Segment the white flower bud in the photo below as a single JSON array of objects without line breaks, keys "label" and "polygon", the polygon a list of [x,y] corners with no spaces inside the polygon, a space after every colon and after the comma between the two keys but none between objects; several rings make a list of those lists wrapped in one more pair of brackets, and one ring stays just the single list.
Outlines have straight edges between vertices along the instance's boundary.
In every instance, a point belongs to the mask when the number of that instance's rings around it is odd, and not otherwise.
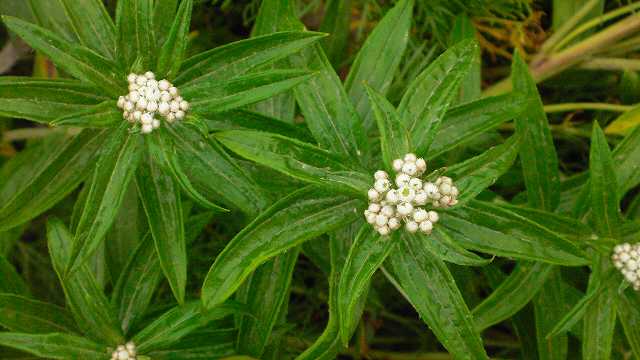
[{"label": "white flower bud", "polygon": [[151,133],[153,129],[152,124],[143,124],[141,128],[141,132],[144,134],[146,134]]},{"label": "white flower bud", "polygon": [[417,168],[415,164],[416,163],[412,163],[406,162],[405,163],[402,168],[402,173],[412,176],[416,174],[417,172]]},{"label": "white flower bud", "polygon": [[397,211],[400,216],[408,216],[413,210],[413,206],[410,204],[412,203],[404,202],[397,205]]},{"label": "white flower bud", "polygon": [[433,224],[429,221],[427,220],[420,223],[419,224],[420,229],[423,233],[430,234],[433,228]]},{"label": "white flower bud", "polygon": [[179,111],[175,112],[175,117],[177,120],[181,120],[185,117],[185,113],[181,110],[177,110]]},{"label": "white flower bud", "polygon": [[385,236],[389,234],[390,232],[390,228],[386,225],[385,225],[377,228],[378,233],[383,236]]},{"label": "white flower bud", "polygon": [[429,211],[428,214],[428,220],[433,223],[435,223],[439,221],[439,216],[437,212],[433,211]]},{"label": "white flower bud", "polygon": [[140,118],[141,123],[146,125],[147,124],[151,125],[153,120],[153,116],[151,114],[147,113],[143,113]]},{"label": "white flower bud", "polygon": [[368,212],[369,211],[373,213],[377,213],[379,212],[381,208],[380,204],[376,203],[370,203],[368,208]]},{"label": "white flower bud", "polygon": [[413,218],[416,222],[420,223],[423,221],[427,220],[428,216],[428,215],[427,211],[421,208],[418,208],[413,211]]},{"label": "white flower bud", "polygon": [[168,90],[169,94],[171,94],[171,96],[178,96],[179,92],[177,88],[173,86],[171,86]]},{"label": "white flower bud", "polygon": [[143,97],[142,97],[137,101],[136,106],[139,110],[146,110],[148,103],[147,99]]},{"label": "white flower bud", "polygon": [[423,185],[423,188],[429,198],[434,197],[432,196],[436,193],[438,193],[438,189],[436,185],[433,183],[429,182],[425,182]]},{"label": "white flower bud", "polygon": [[416,166],[419,172],[422,173],[426,170],[427,166],[426,161],[422,158],[418,158],[416,161]]},{"label": "white flower bud", "polygon": [[370,212],[366,212],[365,216],[366,220],[369,224],[375,224],[377,215],[374,213]]},{"label": "white flower bud", "polygon": [[145,76],[140,76],[136,79],[136,83],[138,86],[142,86],[146,85],[147,81],[147,78],[143,77]]},{"label": "white flower bud", "polygon": [[130,85],[131,83],[135,83],[137,79],[137,75],[133,73],[132,73],[127,76],[128,83],[129,81]]},{"label": "white flower bud", "polygon": [[388,179],[388,175],[385,171],[381,170],[379,170],[374,173],[374,179],[379,180]]},{"label": "white flower bud", "polygon": [[400,187],[408,185],[411,179],[412,178],[408,175],[403,173],[398,175],[397,174],[395,181],[396,185],[400,188]]},{"label": "white flower bud", "polygon": [[374,189],[369,189],[368,192],[368,197],[371,201],[375,201],[378,200],[380,194]]},{"label": "white flower bud", "polygon": [[408,221],[405,226],[406,230],[411,233],[415,233],[419,229],[419,225],[416,222],[412,221]]},{"label": "white flower bud", "polygon": [[407,162],[415,163],[417,159],[416,155],[412,153],[407,153],[404,157],[404,161]]},{"label": "white flower bud", "polygon": [[387,205],[383,207],[382,206],[381,213],[382,214],[388,217],[392,217],[395,213],[394,207],[389,205]]},{"label": "white flower bud", "polygon": [[180,110],[180,106],[178,102],[176,101],[171,101],[170,103],[170,107],[171,111],[175,113],[176,112]]},{"label": "white flower bud", "polygon": [[419,178],[411,178],[409,184],[410,187],[417,191],[422,189],[423,183]]},{"label": "white flower bud", "polygon": [[158,104],[154,101],[149,101],[147,105],[146,110],[149,112],[156,112],[154,111],[158,110]]},{"label": "white flower bud", "polygon": [[395,159],[392,164],[393,169],[397,172],[399,172],[401,171],[404,164],[404,161],[401,159]]},{"label": "white flower bud", "polygon": [[153,119],[152,123],[152,127],[155,129],[159,128],[161,124],[159,120],[157,119]]},{"label": "white flower bud", "polygon": [[421,206],[426,204],[428,199],[427,193],[423,190],[417,190],[416,193],[414,200],[414,201],[416,204]]},{"label": "white flower bud", "polygon": [[129,100],[135,103],[137,103],[140,99],[140,93],[137,91],[131,91],[128,96]]},{"label": "white flower bud", "polygon": [[378,214],[376,217],[376,225],[381,226],[387,225],[388,217],[382,214]]},{"label": "white flower bud", "polygon": [[163,115],[167,115],[169,113],[170,109],[170,107],[168,103],[166,102],[162,102],[158,105],[158,109],[159,113]]},{"label": "white flower bud", "polygon": [[400,228],[401,224],[399,219],[395,217],[389,218],[388,225],[391,230],[395,230],[399,228]]},{"label": "white flower bud", "polygon": [[141,120],[142,112],[138,111],[134,111],[132,115],[134,120],[139,121]]},{"label": "white flower bud", "polygon": [[175,115],[171,112],[166,115],[167,122],[172,123],[175,121]]},{"label": "white flower bud", "polygon": [[378,192],[382,193],[388,191],[390,187],[390,182],[386,179],[380,179],[375,181],[374,187]]},{"label": "white flower bud", "polygon": [[189,110],[190,106],[190,105],[187,101],[183,100],[180,103],[180,109],[185,112]]},{"label": "white flower bud", "polygon": [[172,96],[166,91],[162,91],[160,94],[160,99],[163,103],[164,102],[170,103],[172,100]]},{"label": "white flower bud", "polygon": [[125,99],[123,96],[118,97],[117,106],[122,109],[124,106],[126,100]]},{"label": "white flower bud", "polygon": [[451,193],[451,185],[450,185],[447,183],[442,183],[439,187],[440,193],[444,195],[450,195]]},{"label": "white flower bud", "polygon": [[155,74],[153,72],[149,71],[148,71],[144,74],[147,79],[155,79]]},{"label": "white flower bud", "polygon": [[171,86],[171,85],[167,80],[163,79],[158,82],[158,86],[160,90],[165,91],[167,91]]},{"label": "white flower bud", "polygon": [[392,189],[386,193],[386,201],[390,203],[391,204],[396,204],[399,200],[397,190],[393,189]]},{"label": "white flower bud", "polygon": [[146,86],[155,90],[156,89],[158,88],[158,81],[157,81],[152,78],[151,79],[147,81]]},{"label": "white flower bud", "polygon": [[415,196],[415,190],[407,186],[402,186],[398,191],[398,197],[400,201],[405,202],[410,202],[414,200]]}]

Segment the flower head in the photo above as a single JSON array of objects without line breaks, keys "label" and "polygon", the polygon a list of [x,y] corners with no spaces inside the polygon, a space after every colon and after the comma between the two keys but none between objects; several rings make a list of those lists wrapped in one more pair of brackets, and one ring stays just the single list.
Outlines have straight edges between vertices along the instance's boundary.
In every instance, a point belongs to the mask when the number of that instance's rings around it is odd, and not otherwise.
[{"label": "flower head", "polygon": [[625,243],[615,246],[612,256],[612,260],[614,265],[624,276],[626,280],[630,282],[635,290],[640,290],[640,243],[634,244]]},{"label": "flower head", "polygon": [[134,342],[129,342],[124,345],[119,345],[112,353],[112,360],[136,360],[136,348]]}]

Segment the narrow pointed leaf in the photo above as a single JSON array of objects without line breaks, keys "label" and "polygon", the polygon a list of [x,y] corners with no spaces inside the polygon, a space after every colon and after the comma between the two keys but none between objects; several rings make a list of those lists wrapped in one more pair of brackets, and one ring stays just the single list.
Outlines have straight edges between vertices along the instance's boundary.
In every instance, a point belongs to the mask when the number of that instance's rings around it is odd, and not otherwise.
[{"label": "narrow pointed leaf", "polygon": [[116,13],[116,25],[118,37],[118,57],[120,62],[127,68],[133,64],[138,58],[144,68],[150,69],[152,57],[156,52],[153,27],[153,0],[122,0],[117,2]]},{"label": "narrow pointed leaf", "polygon": [[[188,34],[190,26],[193,6],[193,0],[183,0],[181,3],[165,42],[160,51],[157,62],[156,71],[158,78],[166,78],[173,79],[177,74],[183,61],[188,43]],[[161,6],[157,3],[156,7]]]},{"label": "narrow pointed leaf", "polygon": [[374,113],[374,115],[380,135],[380,140],[383,159],[387,168],[391,168],[393,160],[400,158],[411,151],[410,139],[406,129],[400,120],[395,108],[385,98],[370,87],[365,87],[369,97],[369,101]]},{"label": "narrow pointed leaf", "polygon": [[[467,75],[462,81],[456,103],[464,103],[475,100],[481,97],[482,87],[482,71],[481,54],[477,53],[473,64]],[[451,46],[466,39],[473,39],[477,36],[475,28],[472,20],[466,13],[462,13],[455,18],[449,37],[448,42]]]},{"label": "narrow pointed leaf", "polygon": [[445,115],[437,134],[425,157],[427,159],[432,159],[442,154],[468,142],[507,121],[513,119],[521,113],[526,103],[525,99],[508,94],[494,97],[488,97],[450,108]]},{"label": "narrow pointed leaf", "polygon": [[85,128],[110,128],[114,127],[123,121],[123,116],[122,111],[118,108],[115,100],[109,100],[88,108],[62,115],[51,122],[51,125],[56,126],[71,126]]},{"label": "narrow pointed leaf", "polygon": [[72,26],[81,44],[96,51],[100,54],[110,59],[115,59],[116,45],[116,37],[115,26],[106,8],[101,0],[59,0],[64,7],[66,13],[71,21]]},{"label": "narrow pointed leaf", "polygon": [[439,226],[435,226],[431,235],[427,236],[420,234],[410,235],[422,238],[422,243],[426,250],[430,252],[432,255],[437,257],[444,261],[463,266],[482,266],[486,265],[492,261],[492,259],[485,259],[472,252],[467,250],[455,242],[451,237],[446,230]]},{"label": "narrow pointed leaf", "polygon": [[456,185],[460,192],[459,203],[463,204],[474,198],[484,190],[495,183],[499,177],[503,175],[513,164],[520,148],[521,136],[516,135],[511,137],[504,143],[488,150],[482,154],[455,165],[446,170],[446,174],[454,179]]},{"label": "narrow pointed leaf", "polygon": [[22,296],[9,294],[0,294],[0,325],[9,330],[8,331],[34,333],[50,333],[54,332],[69,333],[77,333],[77,328],[74,320],[71,314],[64,309],[55,305],[27,298]]},{"label": "narrow pointed leaf", "polygon": [[29,289],[27,285],[17,272],[13,265],[3,256],[0,253],[0,278],[4,280],[0,284],[0,293],[13,294],[27,296],[29,296]]},{"label": "narrow pointed leaf", "polygon": [[483,346],[482,340],[474,325],[473,319],[452,276],[444,262],[432,256],[420,244],[420,239],[416,237],[402,236],[396,251],[391,252],[389,258],[393,268],[394,284],[406,299],[410,302],[447,350],[456,358],[471,359],[488,359]]},{"label": "narrow pointed leaf", "polygon": [[65,294],[67,304],[72,312],[77,324],[82,324],[82,331],[92,338],[107,344],[120,344],[123,340],[117,320],[111,307],[97,283],[92,271],[85,265],[80,266],[81,270],[67,277],[62,276],[71,258],[72,236],[62,222],[57,219],[51,219],[47,224],[47,230],[48,246],[54,268],[60,281]]},{"label": "narrow pointed leaf", "polygon": [[28,221],[39,215],[50,208],[76,188],[80,184],[95,165],[96,153],[98,149],[102,144],[104,135],[95,131],[83,131],[65,144],[44,164],[40,168],[37,174],[26,180],[24,184],[0,209],[0,231],[6,230]]},{"label": "narrow pointed leaf", "polygon": [[618,284],[617,282],[606,279],[607,272],[613,270],[608,256],[598,256],[600,257],[594,265],[593,270],[590,276],[587,290],[588,294],[592,288],[602,286],[602,291],[598,292],[586,306],[583,320],[582,343],[583,360],[592,360],[609,359],[612,353],[616,321],[618,302]]},{"label": "narrow pointed leaf", "polygon": [[558,206],[560,193],[558,161],[550,129],[540,96],[537,90],[536,83],[529,72],[528,66],[521,58],[516,50],[512,67],[512,79],[515,96],[527,99],[525,111],[515,118],[515,131],[523,136],[520,157],[524,179],[526,187],[528,204],[532,207],[552,211]]},{"label": "narrow pointed leaf", "polygon": [[619,233],[621,227],[622,221],[619,205],[617,191],[618,187],[616,179],[613,161],[606,138],[597,123],[593,126],[593,133],[591,142],[590,161],[590,180],[591,206],[592,218],[595,225],[595,228],[599,235],[615,238]]},{"label": "narrow pointed leaf", "polygon": [[178,0],[165,0],[161,1],[156,1],[153,11],[153,21],[154,29],[156,36],[156,41],[159,43],[163,43],[166,36],[170,31],[172,27],[178,5]]},{"label": "narrow pointed leaf", "polygon": [[325,13],[319,30],[331,35],[324,39],[322,45],[325,52],[333,65],[337,70],[339,68],[347,50],[346,46],[350,31],[351,9],[352,0],[330,0],[326,2],[324,10]]},{"label": "narrow pointed leaf", "polygon": [[149,353],[150,357],[155,360],[191,360],[230,359],[225,357],[236,354],[235,346],[237,334],[235,329],[206,329],[202,330],[198,330],[186,336],[175,344],[165,349],[155,350]]},{"label": "narrow pointed leaf", "polygon": [[48,123],[70,113],[88,109],[106,99],[96,94],[95,88],[74,80],[52,80],[36,79],[25,77],[13,77],[8,76],[0,78],[0,116],[20,118],[43,123]]},{"label": "narrow pointed leaf", "polygon": [[350,339],[352,334],[350,330],[356,328],[358,319],[354,319],[352,315],[356,312],[358,301],[368,289],[372,276],[381,265],[390,253],[398,240],[398,236],[381,236],[368,224],[364,224],[358,234],[348,253],[347,258],[341,273],[338,289],[338,309],[340,329],[340,336],[343,345],[348,345]]},{"label": "narrow pointed leaf", "polygon": [[182,65],[182,71],[176,78],[174,82],[179,87],[191,85],[205,81],[220,81],[229,80],[249,73],[258,68],[276,61],[297,52],[322,38],[323,34],[313,32],[291,31],[284,31],[239,41],[201,53],[184,61]]},{"label": "narrow pointed leaf", "polygon": [[640,330],[639,326],[640,318],[640,300],[637,293],[630,288],[620,294],[619,301],[619,305],[617,309],[619,317],[621,322],[628,342],[635,357],[640,357]]},{"label": "narrow pointed leaf", "polygon": [[125,88],[125,82],[118,80],[118,70],[113,62],[84,47],[69,42],[40,27],[9,16],[3,16],[2,18],[7,27],[16,33],[33,48],[44,53],[59,67],[80,80],[86,81],[91,83],[109,95],[118,96]]},{"label": "narrow pointed leaf", "polygon": [[370,185],[366,176],[358,171],[354,171],[350,165],[350,161],[330,152],[307,143],[277,135],[255,131],[227,131],[216,134],[216,138],[224,145],[239,155],[248,159],[269,167],[306,182],[317,184],[338,191],[350,193],[359,196],[365,194]]},{"label": "narrow pointed leaf", "polygon": [[206,121],[209,131],[216,132],[230,130],[252,130],[261,131],[284,136],[302,141],[313,143],[314,139],[305,127],[297,125],[288,124],[272,116],[246,110],[233,110],[229,112],[212,114],[207,114]]},{"label": "narrow pointed leaf", "polygon": [[511,317],[529,303],[542,287],[549,276],[553,267],[548,264],[536,262],[528,262],[524,261],[519,263],[510,275],[486,298],[478,305],[474,308],[472,312],[477,329],[481,331],[491,326],[507,319]]},{"label": "narrow pointed leaf", "polygon": [[545,227],[543,223],[537,223],[499,206],[479,201],[472,201],[467,204],[441,213],[439,225],[444,226],[455,241],[466,248],[498,256],[539,261],[568,266],[576,266],[585,265],[589,263],[584,254],[579,248],[564,237]]},{"label": "narrow pointed leaf", "polygon": [[205,279],[202,290],[202,297],[206,308],[211,308],[229,298],[242,282],[255,268],[269,259],[307,240],[348,223],[361,216],[357,209],[361,202],[341,196],[331,196],[312,188],[304,188],[279,201],[259,216],[232,239],[215,261]]},{"label": "narrow pointed leaf", "polygon": [[108,357],[107,347],[93,342],[82,337],[60,333],[40,334],[31,334],[15,332],[0,332],[0,344],[27,352],[37,356],[52,359],[67,359],[71,358],[82,359],[100,359]]},{"label": "narrow pointed leaf", "polygon": [[105,142],[91,180],[91,186],[75,234],[71,259],[67,265],[67,272],[72,272],[78,269],[81,264],[85,262],[98,247],[115,218],[129,183],[141,158],[142,149],[139,135],[129,133],[129,124],[125,123],[117,129],[112,129],[109,137]]},{"label": "narrow pointed leaf", "polygon": [[179,304],[184,302],[185,291],[187,276],[187,259],[182,205],[179,188],[170,175],[164,173],[160,168],[148,155],[139,167],[136,176],[136,183],[148,221],[162,269]]},{"label": "narrow pointed leaf", "polygon": [[371,129],[374,123],[372,108],[370,100],[365,91],[365,86],[368,86],[384,96],[388,91],[408,42],[413,8],[413,0],[404,0],[398,2],[392,9],[387,12],[383,18],[369,35],[359,51],[351,67],[344,86],[355,108],[367,129]]},{"label": "narrow pointed leaf", "polygon": [[456,97],[460,83],[469,70],[478,51],[478,45],[472,40],[465,40],[451,47],[430,64],[409,86],[400,103],[398,111],[402,121],[412,136],[412,143],[418,154],[426,154],[438,131],[441,122],[450,104]]}]

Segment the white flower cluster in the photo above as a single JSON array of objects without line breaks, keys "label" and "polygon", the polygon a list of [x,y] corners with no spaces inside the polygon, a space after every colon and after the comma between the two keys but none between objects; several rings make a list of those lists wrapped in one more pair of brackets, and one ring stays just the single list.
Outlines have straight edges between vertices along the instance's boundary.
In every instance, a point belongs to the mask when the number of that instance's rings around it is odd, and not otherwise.
[{"label": "white flower cluster", "polygon": [[129,342],[125,345],[119,345],[116,350],[112,352],[111,360],[136,360],[136,348],[134,342]]},{"label": "white flower cluster", "polygon": [[157,81],[153,72],[149,71],[144,74],[139,75],[133,73],[128,75],[129,89],[129,94],[125,96],[120,96],[117,103],[118,107],[123,110],[123,118],[133,124],[137,123],[141,124],[141,132],[147,134],[160,127],[160,120],[155,118],[156,112],[165,118],[167,122],[172,123],[177,120],[182,120],[185,116],[190,106],[190,104],[181,97],[177,88],[173,86],[170,82],[164,79]]},{"label": "white flower cluster", "polygon": [[613,264],[633,286],[634,290],[640,290],[640,243],[634,244],[624,243],[614,247],[614,251],[612,257]]},{"label": "white flower cluster", "polygon": [[458,189],[453,185],[452,179],[445,177],[439,177],[434,183],[421,181],[420,176],[428,169],[425,160],[411,153],[405,155],[403,159],[397,159],[393,161],[393,167],[396,173],[394,181],[397,188],[392,188],[392,184],[388,174],[381,170],[376,171],[374,175],[375,180],[373,188],[368,190],[369,206],[364,213],[366,220],[382,235],[387,235],[392,231],[399,229],[403,220],[406,230],[414,234],[419,230],[426,234],[430,234],[433,228],[433,224],[437,222],[439,218],[438,213],[432,210],[428,211],[422,207],[430,203],[433,208],[454,206],[457,202]]}]

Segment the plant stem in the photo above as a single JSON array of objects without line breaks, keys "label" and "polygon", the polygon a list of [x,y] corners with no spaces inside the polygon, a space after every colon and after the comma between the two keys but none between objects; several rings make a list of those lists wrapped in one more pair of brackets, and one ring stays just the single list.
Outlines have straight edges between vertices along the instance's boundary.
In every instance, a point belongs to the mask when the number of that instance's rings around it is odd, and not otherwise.
[{"label": "plant stem", "polygon": [[640,60],[636,59],[614,58],[606,58],[593,58],[585,61],[580,64],[580,69],[593,70],[611,70],[615,71],[620,70],[640,71]]},{"label": "plant stem", "polygon": [[562,103],[560,104],[552,104],[544,106],[544,111],[548,113],[567,112],[583,110],[599,110],[615,112],[626,112],[632,109],[634,107],[629,105],[624,105],[605,103]]}]

